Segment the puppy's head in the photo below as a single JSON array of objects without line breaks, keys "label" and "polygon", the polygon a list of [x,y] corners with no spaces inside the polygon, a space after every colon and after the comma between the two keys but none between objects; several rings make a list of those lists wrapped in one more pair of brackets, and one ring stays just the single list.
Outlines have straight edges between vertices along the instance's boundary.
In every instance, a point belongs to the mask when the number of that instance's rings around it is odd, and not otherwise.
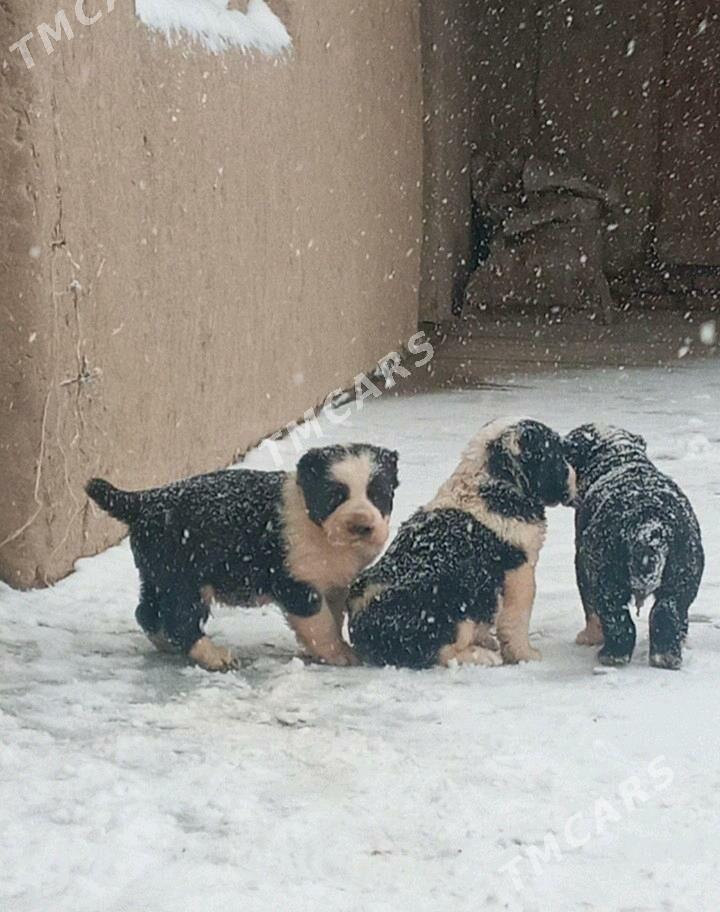
[{"label": "puppy's head", "polygon": [[575,473],[566,459],[563,449],[562,438],[553,430],[540,422],[529,419],[522,419],[504,427],[495,439],[489,441],[487,457],[488,469],[491,476],[511,484],[546,505],[570,504],[575,495]]},{"label": "puppy's head", "polygon": [[393,505],[394,493],[399,483],[397,470],[398,454],[394,451],[374,446],[353,444],[348,446],[334,446],[312,449],[302,457],[297,466],[297,483],[302,491],[308,515],[312,522],[321,527],[332,545],[355,547],[374,556],[380,553],[389,536],[389,520]]},{"label": "puppy's head", "polygon": [[580,479],[595,464],[613,454],[625,458],[633,456],[644,456],[648,448],[644,437],[614,426],[595,423],[589,423],[574,429],[563,440],[563,447],[566,457]]}]

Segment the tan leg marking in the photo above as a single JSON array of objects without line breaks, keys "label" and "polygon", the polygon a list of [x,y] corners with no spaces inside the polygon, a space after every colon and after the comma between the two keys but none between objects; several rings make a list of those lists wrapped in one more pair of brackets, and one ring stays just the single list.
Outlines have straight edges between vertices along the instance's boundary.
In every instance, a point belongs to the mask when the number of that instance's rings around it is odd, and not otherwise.
[{"label": "tan leg marking", "polygon": [[188,657],[199,666],[209,671],[226,671],[237,667],[237,661],[229,649],[215,645],[209,637],[203,636],[192,646],[188,653]]},{"label": "tan leg marking", "polygon": [[599,618],[596,614],[589,614],[586,619],[586,625],[584,629],[578,633],[575,641],[578,645],[595,646],[604,644],[604,636],[601,624]]},{"label": "tan leg marking", "polygon": [[480,625],[470,620],[460,621],[457,626],[456,641],[441,648],[438,654],[438,664],[446,667],[454,662],[461,664],[470,664],[486,666],[496,666],[502,664],[502,660],[499,654],[477,644],[478,629],[482,627],[488,630],[488,625]]},{"label": "tan leg marking", "polygon": [[533,660],[540,660],[541,653],[529,644],[529,623],[536,591],[534,566],[527,562],[516,570],[506,573],[504,583],[502,600],[496,624],[501,653],[504,661],[511,664]]},{"label": "tan leg marking", "polygon": [[359,665],[359,661],[348,644],[342,639],[332,612],[325,599],[320,611],[312,617],[304,618],[289,614],[287,616],[288,623],[295,633],[299,641],[312,656],[328,664],[338,666]]},{"label": "tan leg marking", "polygon": [[330,590],[324,595],[329,609],[333,616],[337,628],[341,636],[343,630],[345,618],[347,610],[347,602],[348,592],[347,588],[335,588]]},{"label": "tan leg marking", "polygon": [[491,624],[478,623],[474,640],[475,644],[491,651],[498,652],[500,648],[497,638],[491,633]]}]

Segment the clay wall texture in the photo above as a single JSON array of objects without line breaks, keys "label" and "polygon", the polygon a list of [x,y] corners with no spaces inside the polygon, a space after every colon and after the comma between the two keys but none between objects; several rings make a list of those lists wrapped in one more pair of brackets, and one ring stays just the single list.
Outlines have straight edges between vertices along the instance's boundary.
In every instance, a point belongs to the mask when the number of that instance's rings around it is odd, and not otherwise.
[{"label": "clay wall texture", "polygon": [[149,486],[228,464],[235,455],[296,417],[409,337],[416,328],[422,209],[422,108],[419,7],[411,0],[365,5],[362,10],[328,0],[276,4],[295,42],[291,57],[280,62],[234,52],[219,56],[168,44],[140,24],[126,2],[46,55],[40,45],[32,71],[7,46],[42,22],[54,22],[57,3],[10,0],[0,5],[3,75],[0,102],[0,215],[4,238],[0,258],[0,577],[17,587],[44,584],[67,574],[78,555],[93,553],[117,540],[123,529],[88,506],[82,484],[94,474],[131,489]]}]

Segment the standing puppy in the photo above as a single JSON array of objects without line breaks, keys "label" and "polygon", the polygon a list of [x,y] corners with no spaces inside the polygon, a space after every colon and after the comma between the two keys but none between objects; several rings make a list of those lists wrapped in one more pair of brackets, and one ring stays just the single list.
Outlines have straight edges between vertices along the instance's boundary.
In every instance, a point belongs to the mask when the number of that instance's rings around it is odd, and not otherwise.
[{"label": "standing puppy", "polygon": [[386,543],[397,478],[397,453],[365,444],[312,449],[299,460],[297,473],[224,470],[137,493],[121,491],[99,478],[88,483],[87,494],[111,515],[129,525],[131,546],[142,584],[136,619],[157,648],[169,647],[183,652],[207,670],[224,670],[234,665],[233,655],[202,634],[212,600],[245,605],[275,600],[284,610],[290,624],[310,654],[332,665],[353,664],[354,656],[341,637],[337,609],[344,604],[347,587],[356,574],[375,559]]},{"label": "standing puppy", "polygon": [[685,495],[671,479],[657,470],[647,456],[644,438],[619,428],[589,423],[574,430],[565,439],[565,453],[577,472],[576,523],[576,578],[586,617],[586,628],[578,636],[577,643],[603,646],[597,658],[604,665],[622,665],[630,661],[636,641],[636,629],[628,609],[633,596],[638,609],[650,594],[656,599],[650,615],[650,664],[657,667],[677,669],[682,662],[682,645],[688,630],[688,611],[697,594],[704,567],[704,557],[699,526],[693,510]]},{"label": "standing puppy", "polygon": [[384,557],[352,584],[348,602],[351,640],[359,656],[372,663],[420,668],[453,662],[487,665],[501,664],[488,629],[496,621],[502,659],[509,663],[541,658],[528,641],[528,626],[535,594],[535,568],[546,531],[545,506],[569,501],[574,494],[573,473],[564,458],[560,436],[535,420],[506,421],[488,423],[469,445],[453,475],[442,485],[434,499],[404,523]]}]

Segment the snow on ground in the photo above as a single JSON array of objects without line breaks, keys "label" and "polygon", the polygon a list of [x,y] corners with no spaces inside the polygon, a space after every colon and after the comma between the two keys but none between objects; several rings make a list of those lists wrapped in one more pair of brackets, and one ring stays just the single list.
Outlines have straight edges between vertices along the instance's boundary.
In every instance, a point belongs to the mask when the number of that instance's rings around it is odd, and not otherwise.
[{"label": "snow on ground", "polygon": [[136,14],[145,25],[164,34],[169,43],[177,43],[183,35],[198,43],[211,53],[221,53],[234,47],[244,51],[257,50],[269,55],[278,55],[290,49],[292,41],[283,23],[263,0],[249,0],[246,12],[228,8],[228,0],[135,0]]},{"label": "snow on ground", "polygon": [[[535,912],[716,912],[720,902],[717,851],[720,834],[720,725],[720,571],[716,560],[720,541],[720,370],[708,362],[666,371],[594,371],[515,379],[507,388],[379,399],[328,430],[326,440],[366,440],[400,448],[402,477],[394,526],[429,497],[454,466],[461,447],[482,423],[499,414],[532,414],[564,431],[587,419],[611,420],[647,434],[651,455],[684,486],[699,513],[709,560],[704,586],[693,609],[692,646],[679,673],[648,668],[646,616],[633,666],[595,676],[593,652],[572,643],[583,618],[572,580],[572,512],[553,510],[548,543],[542,556],[532,638],[545,657],[538,665],[417,672],[309,666],[294,657],[294,642],[276,609],[226,610],[210,624],[217,638],[236,647],[244,662],[239,672],[218,677],[156,654],[134,625],[136,579],[127,543],[78,565],[78,572],[49,591],[19,593],[0,587],[0,809],[0,908],[12,912],[201,912],[329,909],[333,912],[435,912],[489,909]],[[274,467],[268,450],[260,449],[246,460],[251,467]],[[288,466],[296,459],[288,441],[282,444]]]}]

